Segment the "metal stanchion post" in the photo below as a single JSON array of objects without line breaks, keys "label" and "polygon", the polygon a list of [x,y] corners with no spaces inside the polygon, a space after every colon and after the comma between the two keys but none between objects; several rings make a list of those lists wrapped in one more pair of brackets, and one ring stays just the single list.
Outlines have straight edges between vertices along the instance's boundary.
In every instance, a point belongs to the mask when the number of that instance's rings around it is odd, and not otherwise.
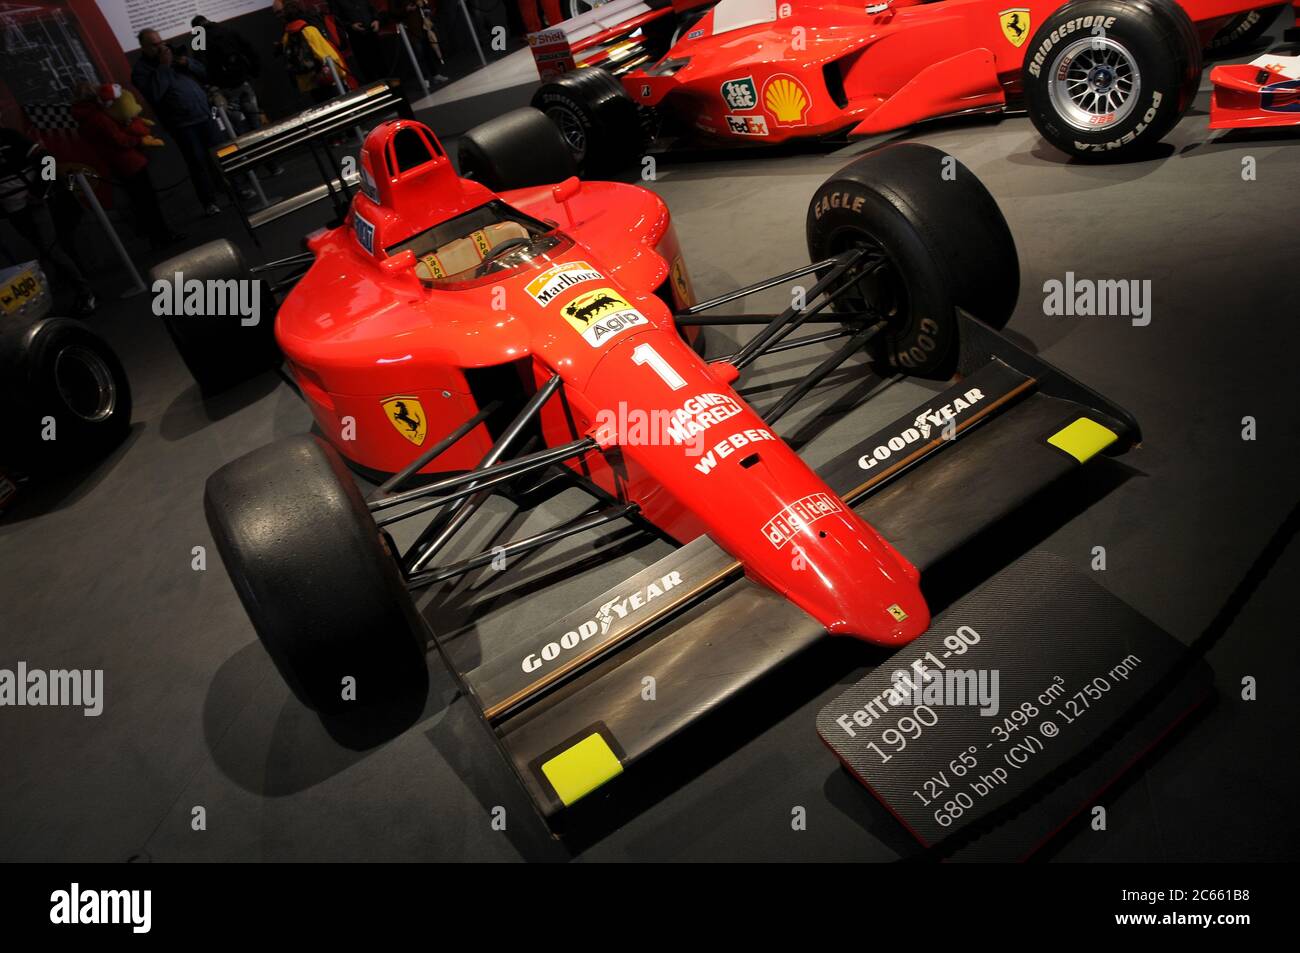
[{"label": "metal stanchion post", "polygon": [[72,176],[81,189],[86,200],[134,282],[134,287],[124,293],[122,297],[129,297],[147,291],[147,286],[136,268],[83,173],[78,171]]},{"label": "metal stanchion post", "polygon": [[[328,68],[339,95],[346,95],[347,88],[341,77],[335,65],[333,58],[327,57],[325,61],[326,67]],[[364,135],[359,126],[354,126],[354,133],[358,143],[364,143]]]},{"label": "metal stanchion post", "polygon": [[[254,170],[250,169],[247,174],[252,188],[260,201],[260,208],[266,208],[269,204]],[[221,124],[232,140],[238,137],[224,106],[217,106],[216,110]]]},{"label": "metal stanchion post", "polygon": [[474,21],[472,20],[465,0],[458,0],[463,13],[472,39],[479,57],[483,66],[487,66],[487,61],[476,31]]},{"label": "metal stanchion post", "polygon": [[426,96],[430,94],[430,87],[419,64],[408,35],[403,24],[399,23],[397,27],[397,31],[419,82]]}]

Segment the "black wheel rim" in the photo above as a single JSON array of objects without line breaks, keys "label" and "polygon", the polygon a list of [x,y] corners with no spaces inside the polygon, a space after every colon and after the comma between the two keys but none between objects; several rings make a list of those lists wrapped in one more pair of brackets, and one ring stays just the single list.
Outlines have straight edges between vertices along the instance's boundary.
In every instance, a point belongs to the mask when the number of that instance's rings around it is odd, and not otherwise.
[{"label": "black wheel rim", "polygon": [[561,105],[548,107],[546,114],[557,127],[577,162],[581,162],[585,157],[587,145],[587,135],[585,127],[579,115],[569,107]]},{"label": "black wheel rim", "polygon": [[85,347],[71,346],[59,351],[54,364],[55,384],[63,403],[74,415],[88,422],[102,422],[113,414],[117,401],[117,388],[111,369],[99,354]]},{"label": "black wheel rim", "polygon": [[903,274],[882,244],[869,233],[855,228],[842,228],[829,235],[827,249],[830,256],[838,256],[857,251],[867,252],[862,261],[847,274],[836,293],[849,284],[853,287],[838,294],[834,307],[837,312],[850,312],[863,316],[854,319],[853,324],[863,324],[884,319],[887,323],[886,337],[895,340],[902,336],[910,322],[910,295]]}]

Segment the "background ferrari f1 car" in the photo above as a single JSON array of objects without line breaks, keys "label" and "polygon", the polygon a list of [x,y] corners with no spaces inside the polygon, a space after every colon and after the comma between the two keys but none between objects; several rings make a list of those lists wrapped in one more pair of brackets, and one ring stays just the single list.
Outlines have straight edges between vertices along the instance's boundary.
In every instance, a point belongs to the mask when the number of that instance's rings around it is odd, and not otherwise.
[{"label": "background ferrari f1 car", "polygon": [[1025,108],[1042,136],[1064,152],[1091,160],[1115,159],[1145,150],[1165,136],[1189,106],[1199,84],[1202,48],[1220,42],[1242,43],[1274,17],[1252,8],[1259,0],[1027,0],[944,0],[932,3],[898,0],[854,4],[823,0],[725,0],[713,6],[681,1],[670,6],[616,0],[530,38],[544,83],[532,101],[559,126],[584,169],[609,172],[638,158],[648,136],[658,133],[706,142],[773,144],[793,139],[883,133],[944,116]]},{"label": "background ferrari f1 car", "polygon": [[[1138,426],[1125,411],[998,335],[1019,294],[1019,259],[1006,222],[980,181],[951,157],[922,145],[897,145],[861,157],[827,180],[810,200],[807,218],[808,265],[696,302],[665,203],[638,186],[566,178],[572,160],[552,124],[526,108],[472,130],[461,143],[461,179],[430,129],[410,120],[387,122],[370,133],[362,154],[362,186],[343,225],[311,236],[308,253],[272,265],[305,271],[278,309],[275,336],[319,433],[285,439],[228,464],[209,479],[204,506],[224,563],[267,651],[300,701],[328,715],[423,696],[429,644],[455,674],[541,812],[551,816],[583,799],[752,683],[831,633],[890,650],[919,636],[930,622],[919,574],[1034,494],[1103,452],[1121,453],[1138,440]],[[606,592],[591,592],[565,616],[473,653],[429,630],[409,593],[494,570],[575,534],[630,527],[678,543],[679,548]],[[861,432],[845,454],[814,468],[773,428],[823,381],[866,354],[877,376],[948,382],[905,414],[846,415]],[[474,517],[494,493],[524,504],[557,480],[581,486],[592,502],[570,520],[448,560],[454,542],[483,532]],[[825,349],[818,366],[758,408],[732,386],[755,361],[802,348]],[[155,268],[155,280],[175,272],[227,279],[246,272],[229,242],[218,242]],[[776,315],[725,314],[726,304],[789,283],[793,303]],[[708,354],[700,328],[747,325],[760,330],[734,353]],[[242,352],[233,347],[182,350],[194,369]],[[651,671],[664,700],[648,708],[632,702]],[[382,483],[366,500],[346,471],[348,464]],[[943,489],[957,480],[980,485],[958,501]],[[1015,470],[990,481],[985,472],[1014,457]],[[232,344],[244,331],[228,321],[220,331]]]}]

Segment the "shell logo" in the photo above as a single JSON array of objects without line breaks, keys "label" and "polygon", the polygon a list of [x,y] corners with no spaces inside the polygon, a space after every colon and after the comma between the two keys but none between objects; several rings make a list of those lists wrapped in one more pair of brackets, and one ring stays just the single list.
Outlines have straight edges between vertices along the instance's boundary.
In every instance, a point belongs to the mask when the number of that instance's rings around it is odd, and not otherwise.
[{"label": "shell logo", "polygon": [[787,74],[779,74],[770,78],[764,86],[763,103],[767,110],[774,118],[778,126],[806,125],[806,117],[811,101],[807,90],[801,82],[794,77]]}]

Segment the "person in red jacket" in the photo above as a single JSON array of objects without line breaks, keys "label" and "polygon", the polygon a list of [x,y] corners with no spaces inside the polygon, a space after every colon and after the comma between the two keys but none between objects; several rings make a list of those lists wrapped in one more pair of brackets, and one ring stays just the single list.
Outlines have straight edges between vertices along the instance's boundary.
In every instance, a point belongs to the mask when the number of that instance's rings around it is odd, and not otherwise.
[{"label": "person in red jacket", "polygon": [[108,109],[122,94],[121,88],[111,84],[96,88],[84,82],[78,84],[71,110],[79,125],[80,135],[103,159],[112,178],[123,186],[129,197],[137,231],[147,237],[152,247],[160,248],[183,237],[171,230],[162,212],[148,168],[148,159],[142,147],[146,144],[161,145],[161,140],[154,137],[151,129],[139,115],[124,123],[110,114]]},{"label": "person in red jacket", "polygon": [[561,11],[560,0],[540,0],[541,11],[539,13],[539,0],[519,0],[519,10],[525,25],[526,33],[540,32],[543,28],[541,13],[545,16],[546,26],[554,26],[566,18]]}]

